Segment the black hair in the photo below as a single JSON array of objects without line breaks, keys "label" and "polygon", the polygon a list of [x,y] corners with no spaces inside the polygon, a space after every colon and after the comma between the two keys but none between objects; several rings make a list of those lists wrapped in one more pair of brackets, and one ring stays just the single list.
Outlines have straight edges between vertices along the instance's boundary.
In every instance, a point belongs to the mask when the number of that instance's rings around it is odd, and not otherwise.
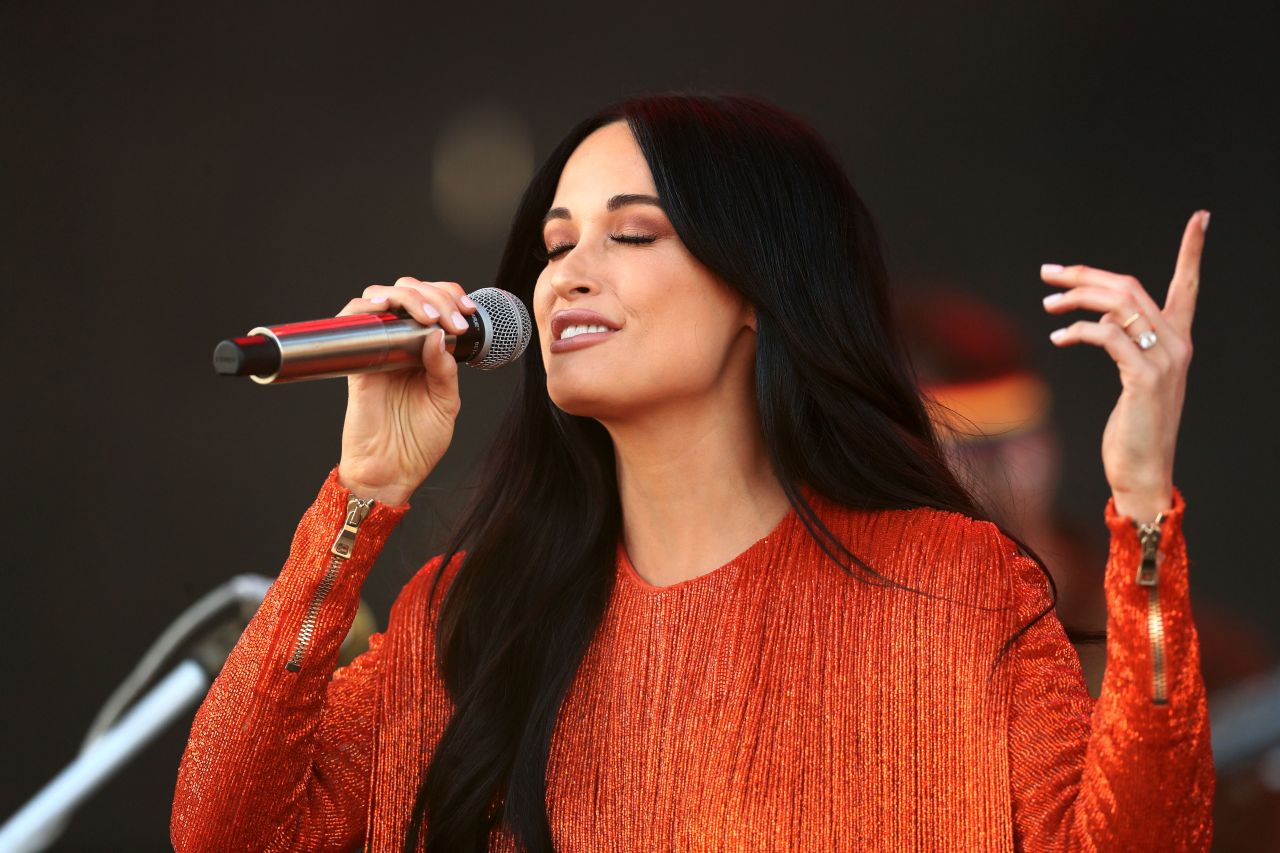
[{"label": "black hair", "polygon": [[[950,469],[933,429],[891,311],[883,254],[872,218],[835,158],[805,122],[769,103],[743,95],[666,94],[633,98],[604,109],[574,127],[533,176],[516,211],[495,284],[531,303],[535,283],[545,263],[540,227],[568,157],[590,133],[612,122],[626,121],[644,155],[671,226],[693,256],[742,295],[756,311],[755,388],[762,432],[774,473],[807,531],[838,566],[869,583],[897,585],[857,557],[827,528],[801,491],[802,483],[840,506],[871,510],[931,507],[985,520],[987,516]],[[510,832],[522,849],[539,853],[554,849],[546,809],[546,767],[557,713],[603,615],[612,591],[621,520],[613,444],[600,422],[561,411],[548,396],[544,366],[537,355],[524,358],[520,386],[494,441],[475,499],[441,555],[442,567],[461,554],[460,567],[440,602],[436,631],[437,666],[454,707],[426,769],[413,810],[404,850],[415,850],[425,827],[427,851],[484,851],[495,828]]]}]

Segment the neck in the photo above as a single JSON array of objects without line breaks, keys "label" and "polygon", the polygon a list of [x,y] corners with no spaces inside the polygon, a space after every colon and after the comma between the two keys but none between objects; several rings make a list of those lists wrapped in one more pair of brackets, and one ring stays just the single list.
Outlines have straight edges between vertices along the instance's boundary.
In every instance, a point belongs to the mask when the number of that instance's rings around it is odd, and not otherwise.
[{"label": "neck", "polygon": [[770,467],[749,382],[746,394],[706,396],[661,408],[633,421],[605,423],[614,443],[626,551],[638,574],[654,586],[666,586],[704,574],[730,561],[776,527],[790,507],[781,486]]}]

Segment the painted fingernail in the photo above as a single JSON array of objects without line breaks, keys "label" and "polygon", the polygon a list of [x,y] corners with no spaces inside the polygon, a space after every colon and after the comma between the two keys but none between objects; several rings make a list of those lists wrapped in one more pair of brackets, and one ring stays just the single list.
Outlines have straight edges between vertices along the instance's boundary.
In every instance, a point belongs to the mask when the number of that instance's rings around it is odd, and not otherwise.
[{"label": "painted fingernail", "polygon": [[1064,294],[1058,293],[1053,293],[1043,298],[1043,304],[1047,307],[1051,307],[1061,302],[1064,297]]},{"label": "painted fingernail", "polygon": [[464,295],[459,298],[459,301],[464,307],[472,309],[476,309],[477,305],[469,297]]},{"label": "painted fingernail", "polygon": [[461,331],[465,331],[467,328],[467,323],[463,316],[458,312],[452,312],[452,320],[455,326]]},{"label": "painted fingernail", "polygon": [[375,297],[368,300],[373,303],[381,303],[386,302],[388,297],[384,296]]},{"label": "painted fingernail", "polygon": [[1201,221],[1202,231],[1207,232],[1210,222],[1210,215],[1211,215],[1209,211],[1204,211],[1201,217]]},{"label": "painted fingernail", "polygon": [[423,312],[432,320],[438,320],[441,316],[439,311],[432,305],[428,303],[423,303]]},{"label": "painted fingernail", "polygon": [[1060,341],[1067,335],[1067,329],[1061,328],[1050,333],[1050,337],[1055,343]]},{"label": "painted fingernail", "polygon": [[1064,268],[1062,265],[1049,263],[1050,264],[1042,264],[1041,269],[1042,274],[1050,274],[1062,272]]}]

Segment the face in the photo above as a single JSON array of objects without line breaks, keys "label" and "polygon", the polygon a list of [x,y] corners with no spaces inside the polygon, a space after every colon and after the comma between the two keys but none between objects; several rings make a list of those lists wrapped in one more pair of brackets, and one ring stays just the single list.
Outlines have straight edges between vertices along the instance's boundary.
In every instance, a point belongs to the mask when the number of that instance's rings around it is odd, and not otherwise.
[{"label": "face", "polygon": [[659,407],[711,396],[750,369],[753,357],[755,317],[748,303],[689,253],[664,214],[648,165],[625,121],[596,130],[579,145],[564,167],[541,237],[549,259],[536,284],[533,302],[551,400],[568,413],[607,420],[654,412]]}]

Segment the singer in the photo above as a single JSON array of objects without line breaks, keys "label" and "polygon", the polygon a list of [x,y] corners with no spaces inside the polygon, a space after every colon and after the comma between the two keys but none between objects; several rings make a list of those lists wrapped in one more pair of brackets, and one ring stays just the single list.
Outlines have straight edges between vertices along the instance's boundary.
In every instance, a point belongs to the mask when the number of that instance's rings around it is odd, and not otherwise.
[{"label": "singer", "polygon": [[[1181,524],[1185,505],[1172,476],[1207,212],[1190,217],[1163,307],[1131,276],[1083,266],[1043,266],[1049,313],[1089,312],[1053,336],[1052,346],[1097,345],[1116,362],[1122,391],[1102,437],[1102,462],[1109,485],[1108,662],[1099,700],[1090,700],[1076,655],[1053,611],[1055,595],[1042,559],[993,523],[947,465],[890,312],[886,271],[872,219],[834,158],[808,126],[781,109],[744,96],[663,95],[627,100],[581,122],[540,167],[519,204],[495,285],[518,295],[534,314],[538,352],[524,357],[522,385],[490,452],[475,501],[446,549],[407,583],[370,650],[334,674],[335,660],[372,561],[449,445],[459,405],[456,364],[431,333],[419,369],[351,376],[340,458],[298,526],[286,564],[198,711],[179,772],[170,831],[176,850],[553,851],[1206,850],[1214,774]],[[405,310],[419,322],[459,333],[473,309],[456,283],[405,279],[367,288],[342,313]]]}]

